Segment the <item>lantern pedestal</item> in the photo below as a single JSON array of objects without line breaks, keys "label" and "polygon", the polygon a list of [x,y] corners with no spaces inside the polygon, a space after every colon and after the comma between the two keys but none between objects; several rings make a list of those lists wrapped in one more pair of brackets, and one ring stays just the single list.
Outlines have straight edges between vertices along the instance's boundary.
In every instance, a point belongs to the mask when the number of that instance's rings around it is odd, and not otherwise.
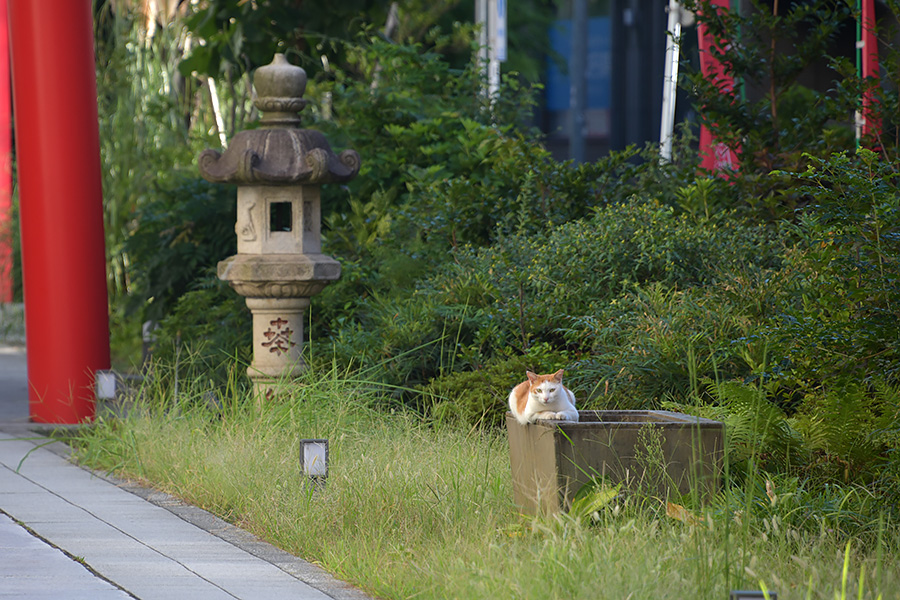
[{"label": "lantern pedestal", "polygon": [[307,369],[302,356],[305,311],[310,303],[310,298],[246,298],[246,304],[252,313],[253,323],[253,361],[247,371],[258,393],[268,396],[280,379],[297,377]]}]

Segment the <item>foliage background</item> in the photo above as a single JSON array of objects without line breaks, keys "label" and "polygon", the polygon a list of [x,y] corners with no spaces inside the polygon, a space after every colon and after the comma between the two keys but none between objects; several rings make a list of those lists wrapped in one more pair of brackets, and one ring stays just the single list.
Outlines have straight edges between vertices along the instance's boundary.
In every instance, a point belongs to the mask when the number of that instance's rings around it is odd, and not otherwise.
[{"label": "foliage background", "polygon": [[[852,111],[866,85],[840,56],[827,57],[834,41],[853,16],[850,7],[822,1],[792,5],[776,13],[764,5],[748,15],[702,11],[717,34],[742,37],[722,58],[727,69],[758,92],[725,99],[696,72],[681,81],[696,97],[700,120],[683,126],[672,162],[660,163],[655,147],[627,149],[586,165],[557,160],[543,147],[530,115],[540,97],[541,34],[553,7],[527,2],[511,26],[520,72],[507,71],[497,99],[483,96],[471,27],[454,22],[463,3],[402,1],[399,28],[390,41],[380,32],[388,2],[353,2],[314,12],[310,4],[210,0],[185,14],[146,16],[109,1],[96,4],[98,71],[101,129],[113,327],[121,364],[135,360],[140,322],[157,321],[155,357],[224,390],[235,360],[249,360],[247,313],[240,298],[208,270],[234,250],[234,190],[197,180],[192,157],[254,122],[249,74],[279,49],[311,73],[303,124],[323,130],[335,148],[353,147],[363,156],[363,169],[355,181],[323,189],[324,248],[342,263],[343,278],[314,299],[310,314],[309,364],[360,372],[392,390],[388,404],[405,405],[426,421],[494,425],[502,419],[507,391],[530,370],[564,369],[582,408],[667,408],[716,416],[730,425],[737,469],[774,471],[821,491],[827,483],[860,481],[895,508],[900,489],[897,327],[898,192],[892,115],[898,101],[892,72],[875,92],[885,115],[885,135],[860,151],[853,146]],[[697,171],[696,130],[700,121],[713,126],[720,138],[743,145],[741,171],[727,178]],[[802,86],[802,74],[825,55],[834,81],[825,91]],[[886,64],[893,52],[887,24],[881,32]],[[740,458],[747,447],[761,448],[756,464]]]}]

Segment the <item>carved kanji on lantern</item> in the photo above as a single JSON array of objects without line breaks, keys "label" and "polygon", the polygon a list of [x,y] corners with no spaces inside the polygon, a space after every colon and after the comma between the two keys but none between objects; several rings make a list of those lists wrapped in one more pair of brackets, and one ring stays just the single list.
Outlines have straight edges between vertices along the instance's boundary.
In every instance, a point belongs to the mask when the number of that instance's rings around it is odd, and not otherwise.
[{"label": "carved kanji on lantern", "polygon": [[306,368],[301,355],[303,343],[303,315],[311,297],[340,276],[340,263],[321,253],[321,216],[320,187],[323,183],[348,181],[357,175],[360,167],[360,157],[354,150],[346,150],[336,155],[321,132],[301,128],[298,113],[307,104],[303,97],[307,79],[304,69],[291,65],[282,54],[276,54],[271,64],[258,68],[253,78],[257,96],[253,103],[264,115],[258,128],[237,133],[224,153],[207,149],[198,156],[198,166],[202,176],[211,182],[238,184],[237,215],[237,254],[219,263],[218,275],[244,297],[253,315],[254,357],[248,371],[262,397],[272,398],[275,382],[297,376]]},{"label": "carved kanji on lantern", "polygon": [[272,352],[279,354],[289,351],[290,348],[296,346],[296,343],[291,340],[291,335],[295,332],[289,327],[287,327],[288,321],[280,318],[270,321],[270,327],[263,333],[263,337],[268,341],[260,343],[262,347],[267,348]]}]

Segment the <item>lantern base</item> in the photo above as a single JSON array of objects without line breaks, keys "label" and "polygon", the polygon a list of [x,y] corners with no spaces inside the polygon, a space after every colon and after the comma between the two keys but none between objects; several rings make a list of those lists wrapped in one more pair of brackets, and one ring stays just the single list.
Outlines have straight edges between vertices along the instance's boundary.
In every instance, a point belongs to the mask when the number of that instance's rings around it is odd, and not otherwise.
[{"label": "lantern base", "polygon": [[252,314],[253,324],[253,360],[247,371],[257,390],[265,390],[266,394],[280,382],[296,378],[306,371],[307,366],[302,357],[305,310],[310,304],[310,298],[260,298],[252,297],[246,299],[246,303]]}]

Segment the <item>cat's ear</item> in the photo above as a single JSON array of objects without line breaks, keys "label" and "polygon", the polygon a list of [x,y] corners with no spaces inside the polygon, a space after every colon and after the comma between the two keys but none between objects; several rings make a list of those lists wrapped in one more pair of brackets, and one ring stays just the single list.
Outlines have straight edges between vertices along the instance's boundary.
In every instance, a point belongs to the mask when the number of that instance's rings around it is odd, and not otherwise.
[{"label": "cat's ear", "polygon": [[526,376],[529,382],[534,382],[539,376],[536,374],[530,371],[526,371]]},{"label": "cat's ear", "polygon": [[565,370],[561,369],[554,373],[552,377],[555,382],[560,383],[562,382],[562,378]]}]

